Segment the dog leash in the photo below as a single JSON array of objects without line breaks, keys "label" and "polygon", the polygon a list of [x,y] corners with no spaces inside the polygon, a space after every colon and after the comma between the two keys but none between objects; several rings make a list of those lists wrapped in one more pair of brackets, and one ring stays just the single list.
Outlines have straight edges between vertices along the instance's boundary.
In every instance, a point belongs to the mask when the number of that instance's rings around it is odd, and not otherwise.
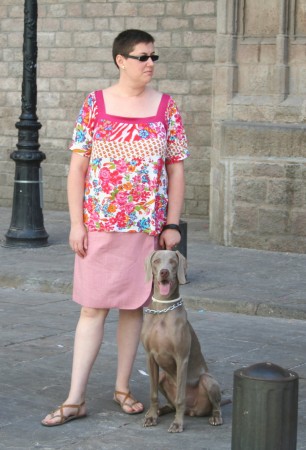
[{"label": "dog leash", "polygon": [[[146,308],[144,310],[145,313],[150,314],[159,314],[166,313],[175,309],[183,305],[183,301],[180,297],[179,301],[165,309],[161,310],[157,310]],[[168,303],[170,302],[164,301],[158,301],[161,303]],[[155,300],[153,297],[151,298]]]}]

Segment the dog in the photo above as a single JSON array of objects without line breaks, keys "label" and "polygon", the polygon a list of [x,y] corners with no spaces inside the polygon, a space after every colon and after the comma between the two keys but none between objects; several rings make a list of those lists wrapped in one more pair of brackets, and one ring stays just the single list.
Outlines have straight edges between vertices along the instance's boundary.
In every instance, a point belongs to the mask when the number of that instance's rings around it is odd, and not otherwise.
[{"label": "dog", "polygon": [[[148,369],[150,380],[150,406],[145,415],[144,427],[157,426],[158,416],[175,411],[175,417],[168,431],[172,433],[183,432],[183,424],[184,414],[191,416],[210,416],[209,423],[214,426],[223,424],[221,409],[221,394],[219,384],[208,371],[199,341],[187,318],[187,314],[179,293],[179,284],[186,284],[186,259],[179,251],[157,250],[146,259],[146,273],[148,281],[153,278],[153,291],[152,302],[145,310],[144,321],[141,336],[141,340],[147,355]],[[160,408],[158,400],[158,391],[160,391],[167,400],[167,404]],[[159,367],[162,371],[159,376]]]}]

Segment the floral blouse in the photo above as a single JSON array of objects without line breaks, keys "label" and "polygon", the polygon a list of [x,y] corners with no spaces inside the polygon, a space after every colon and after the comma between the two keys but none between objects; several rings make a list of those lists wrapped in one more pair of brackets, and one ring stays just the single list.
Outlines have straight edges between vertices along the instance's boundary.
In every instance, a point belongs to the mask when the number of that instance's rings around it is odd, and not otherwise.
[{"label": "floral blouse", "polygon": [[182,123],[181,116],[174,101],[170,96],[163,93],[156,116],[144,118],[130,118],[108,115],[105,110],[103,91],[95,91],[88,95],[77,118],[70,150],[90,159],[85,184],[84,207],[84,223],[89,231],[124,232],[144,232],[154,236],[159,234],[166,220],[168,198],[167,193],[167,177],[166,164],[171,164],[185,159],[188,155],[186,136]]}]

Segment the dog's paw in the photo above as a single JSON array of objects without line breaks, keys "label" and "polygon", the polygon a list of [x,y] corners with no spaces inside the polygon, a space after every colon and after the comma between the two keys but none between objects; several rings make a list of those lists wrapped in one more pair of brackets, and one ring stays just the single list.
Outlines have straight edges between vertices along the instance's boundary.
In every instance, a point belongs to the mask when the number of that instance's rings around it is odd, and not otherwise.
[{"label": "dog's paw", "polygon": [[210,425],[215,426],[219,426],[223,424],[223,420],[221,416],[213,416],[209,418],[209,421]]},{"label": "dog's paw", "polygon": [[157,417],[153,416],[146,416],[144,420],[143,425],[145,427],[149,427],[156,426],[157,424]]},{"label": "dog's paw", "polygon": [[174,421],[171,425],[168,430],[168,432],[173,433],[178,433],[183,432],[183,423],[179,423]]}]

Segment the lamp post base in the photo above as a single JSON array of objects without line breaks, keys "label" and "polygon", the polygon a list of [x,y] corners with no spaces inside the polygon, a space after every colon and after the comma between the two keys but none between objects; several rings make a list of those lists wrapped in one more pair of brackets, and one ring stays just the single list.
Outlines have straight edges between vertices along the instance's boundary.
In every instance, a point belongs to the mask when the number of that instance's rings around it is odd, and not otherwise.
[{"label": "lamp post base", "polygon": [[9,229],[5,235],[6,239],[5,247],[40,247],[49,245],[47,242],[49,236],[44,227],[43,214],[42,170],[40,166],[40,161],[46,157],[42,152],[38,152],[15,151],[10,155],[16,164],[13,201],[11,224]]},{"label": "lamp post base", "polygon": [[5,234],[6,240],[2,243],[2,247],[13,248],[33,248],[46,247],[50,245],[48,242],[48,234],[44,237],[26,238],[20,237],[19,233],[17,230],[15,237],[7,235],[10,233]]}]

